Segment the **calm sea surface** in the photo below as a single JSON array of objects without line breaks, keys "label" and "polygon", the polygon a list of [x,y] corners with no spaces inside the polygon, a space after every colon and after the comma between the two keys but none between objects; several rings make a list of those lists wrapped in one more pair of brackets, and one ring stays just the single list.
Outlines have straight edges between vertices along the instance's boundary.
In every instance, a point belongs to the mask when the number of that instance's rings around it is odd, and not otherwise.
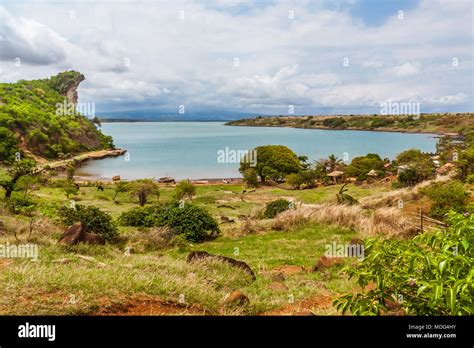
[{"label": "calm sea surface", "polygon": [[221,122],[142,122],[138,123],[106,123],[101,127],[104,133],[113,137],[116,146],[127,149],[130,155],[126,156],[91,161],[78,170],[78,174],[89,175],[106,178],[118,175],[125,179],[147,178],[169,176],[179,179],[185,179],[240,177],[238,170],[239,163],[220,163],[217,151],[227,151],[227,161],[232,161],[232,151],[247,150],[260,145],[276,144],[286,145],[299,155],[306,155],[313,161],[333,154],[342,159],[346,152],[350,160],[354,157],[371,153],[377,153],[382,157],[394,158],[401,151],[411,148],[415,148],[428,152],[435,152],[436,138],[432,135],[358,131],[341,131],[262,127],[246,127],[226,126]]}]

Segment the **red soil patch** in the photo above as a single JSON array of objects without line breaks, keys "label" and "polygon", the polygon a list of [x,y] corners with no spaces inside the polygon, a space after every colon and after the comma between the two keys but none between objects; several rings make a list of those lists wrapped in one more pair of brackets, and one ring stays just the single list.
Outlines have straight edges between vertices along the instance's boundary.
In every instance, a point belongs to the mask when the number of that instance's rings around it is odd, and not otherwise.
[{"label": "red soil patch", "polygon": [[291,275],[303,272],[304,270],[304,268],[300,266],[288,265],[284,265],[272,269],[271,272],[276,274],[281,273],[285,275]]},{"label": "red soil patch", "polygon": [[296,315],[311,315],[311,311],[317,308],[321,309],[330,307],[332,304],[332,298],[329,294],[325,293],[325,294],[316,295],[300,301],[282,306],[260,314],[262,315],[269,316]]},{"label": "red soil patch", "polygon": [[5,268],[12,264],[13,262],[14,261],[10,259],[6,259],[0,258],[0,271],[4,268]]},{"label": "red soil patch", "polygon": [[182,304],[170,301],[165,301],[157,297],[146,295],[141,295],[130,299],[123,303],[110,303],[110,299],[103,299],[104,305],[99,306],[102,307],[93,315],[108,316],[142,316],[165,315],[206,315],[206,311],[203,309],[195,305]]}]

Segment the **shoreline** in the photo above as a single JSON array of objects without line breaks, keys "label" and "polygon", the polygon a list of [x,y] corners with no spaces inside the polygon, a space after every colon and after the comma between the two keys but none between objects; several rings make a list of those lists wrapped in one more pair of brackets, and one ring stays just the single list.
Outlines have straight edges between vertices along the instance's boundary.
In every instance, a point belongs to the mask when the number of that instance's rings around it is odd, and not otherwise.
[{"label": "shoreline", "polygon": [[[241,177],[239,178],[234,177],[230,178],[204,178],[194,179],[188,178],[195,185],[199,186],[214,185],[220,185],[225,184],[230,185],[235,184],[239,184],[243,182],[243,178]],[[74,175],[75,182],[91,182],[112,183],[121,181],[124,182],[132,182],[138,179],[121,179],[115,181],[111,178],[102,177],[94,175],[89,175],[82,173],[78,175]],[[162,186],[176,185],[175,184],[187,179],[176,179],[174,183],[161,183],[155,179],[153,180]],[[61,173],[53,177],[56,178],[61,179],[65,178],[65,174]]]},{"label": "shoreline", "polygon": [[406,134],[425,134],[432,135],[435,137],[440,137],[446,135],[456,136],[459,133],[447,132],[432,132],[415,130],[411,131],[410,130],[386,129],[372,129],[350,128],[352,127],[344,128],[330,128],[321,126],[313,127],[303,127],[272,125],[258,125],[236,124],[227,124],[226,122],[225,126],[244,127],[258,127],[262,128],[266,127],[273,128],[286,128],[297,129],[316,130],[339,131],[354,131],[377,132],[397,133]]},{"label": "shoreline", "polygon": [[64,170],[70,163],[76,164],[80,166],[86,162],[92,160],[99,160],[111,157],[118,157],[124,155],[127,151],[126,149],[116,148],[117,149],[101,150],[93,151],[80,154],[67,159],[55,161],[48,161],[42,164],[38,167],[40,172],[41,171],[47,168],[54,169]]}]

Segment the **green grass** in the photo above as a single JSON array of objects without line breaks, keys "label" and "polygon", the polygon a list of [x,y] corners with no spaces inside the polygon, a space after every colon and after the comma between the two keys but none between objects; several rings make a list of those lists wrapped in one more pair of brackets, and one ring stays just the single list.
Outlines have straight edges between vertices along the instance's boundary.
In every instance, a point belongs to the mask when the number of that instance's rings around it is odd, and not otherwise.
[{"label": "green grass", "polygon": [[[242,194],[245,189],[244,185],[209,185],[198,187],[193,203],[205,208],[218,219],[221,214],[235,219],[236,223],[221,225],[222,235],[213,241],[197,244],[152,251],[140,247],[141,236],[148,231],[130,227],[119,227],[120,232],[125,238],[120,244],[94,247],[82,245],[67,248],[56,244],[63,228],[55,225],[44,226],[33,234],[33,241],[40,245],[40,258],[37,262],[21,259],[14,259],[12,264],[0,268],[0,283],[8,285],[0,288],[0,314],[96,314],[99,308],[113,304],[126,304],[129,300],[141,295],[156,296],[161,299],[177,302],[180,295],[184,295],[187,304],[197,305],[209,314],[257,314],[289,304],[290,298],[297,302],[309,297],[327,295],[333,297],[342,292],[351,291],[355,285],[341,273],[342,265],[334,266],[325,271],[316,273],[307,272],[324,252],[324,246],[333,242],[346,243],[356,236],[356,232],[339,228],[319,225],[306,225],[294,231],[282,232],[271,231],[271,220],[255,220],[261,227],[256,234],[239,232],[242,224],[238,215],[253,215],[264,208],[266,202],[282,197],[306,203],[332,202],[341,185],[298,191],[272,187],[259,188],[254,192]],[[125,193],[118,194],[119,204],[114,203],[112,185],[106,185],[105,191],[100,191],[93,187],[81,187],[75,199],[79,204],[94,205],[108,212],[116,219],[122,212],[138,206],[136,199]],[[247,262],[257,275],[257,280],[253,283],[247,274],[236,268],[217,262],[187,264],[185,260],[188,253],[195,250],[201,250],[238,259]],[[43,187],[30,193],[45,211],[53,205],[70,204],[61,188]],[[267,288],[272,282],[272,269],[282,266],[302,266],[306,271],[286,276],[285,284],[288,289],[284,291]],[[221,305],[225,296],[235,290],[241,290],[251,299],[248,307],[227,309]],[[348,184],[350,194],[358,198],[385,190],[380,187],[366,189]],[[159,200],[163,203],[174,198],[174,187],[162,187]],[[313,308],[317,314],[336,314],[335,309],[331,306]],[[98,262],[104,263],[105,267],[78,258],[77,254],[94,256]],[[21,224],[26,225],[27,218],[9,217],[10,225]],[[15,242],[11,234],[0,238],[0,243]],[[67,264],[56,263],[52,261],[66,258],[71,261]],[[127,245],[133,248],[130,256],[123,255]],[[156,197],[150,197],[150,203],[156,203]],[[23,241],[27,238],[24,232],[20,237]]]},{"label": "green grass", "polygon": [[[232,314],[257,314],[288,303],[290,297],[297,301],[329,291],[333,295],[340,291],[348,291],[355,285],[339,274],[341,266],[337,266],[329,271],[320,273],[303,272],[289,276],[285,282],[288,291],[271,290],[267,287],[271,282],[271,268],[284,265],[297,265],[310,269],[324,252],[324,244],[333,242],[347,242],[355,232],[322,226],[310,226],[291,232],[270,232],[265,234],[248,236],[237,239],[221,238],[204,244],[191,246],[186,250],[175,249],[162,252],[124,255],[123,249],[114,246],[96,247],[81,245],[68,248],[56,245],[41,246],[39,261],[17,260],[0,271],[0,283],[9,285],[0,289],[0,314],[92,314],[105,303],[125,303],[128,298],[142,294],[154,296],[176,302],[182,293],[188,303],[196,304],[211,314],[223,313]],[[253,283],[249,276],[240,270],[218,262],[204,262],[187,264],[184,259],[190,250],[206,250],[212,253],[233,257],[248,263],[257,275],[257,280]],[[222,302],[226,294],[238,289],[245,293],[252,301],[248,307],[239,310],[222,308]],[[102,268],[93,263],[77,258],[76,254],[91,255],[104,264]],[[69,264],[59,264],[52,261],[64,258],[71,260]],[[325,313],[334,313],[334,308],[327,308]],[[233,255],[236,247],[240,255]],[[71,302],[71,297],[77,301]]]}]

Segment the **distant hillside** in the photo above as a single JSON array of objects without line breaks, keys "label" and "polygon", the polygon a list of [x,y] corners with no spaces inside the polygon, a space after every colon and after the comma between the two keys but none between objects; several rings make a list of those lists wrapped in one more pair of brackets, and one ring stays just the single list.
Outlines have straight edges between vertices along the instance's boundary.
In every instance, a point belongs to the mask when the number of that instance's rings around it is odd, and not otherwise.
[{"label": "distant hillside", "polygon": [[474,113],[447,113],[443,114],[422,114],[418,116],[411,116],[405,115],[395,116],[389,115],[385,116],[381,115],[361,115],[339,116],[273,116],[269,117],[259,116],[255,118],[238,120],[226,123],[226,125],[237,126],[283,127],[344,130],[360,130],[401,132],[420,133],[418,132],[443,134],[450,133],[458,133],[474,127]]},{"label": "distant hillside", "polygon": [[52,159],[61,158],[87,151],[113,148],[112,138],[104,135],[97,129],[91,120],[75,111],[75,105],[77,101],[77,86],[85,79],[83,75],[74,71],[67,71],[47,79],[29,81],[21,80],[15,83],[0,83],[0,162],[13,160],[16,152],[20,152],[24,156]]}]

